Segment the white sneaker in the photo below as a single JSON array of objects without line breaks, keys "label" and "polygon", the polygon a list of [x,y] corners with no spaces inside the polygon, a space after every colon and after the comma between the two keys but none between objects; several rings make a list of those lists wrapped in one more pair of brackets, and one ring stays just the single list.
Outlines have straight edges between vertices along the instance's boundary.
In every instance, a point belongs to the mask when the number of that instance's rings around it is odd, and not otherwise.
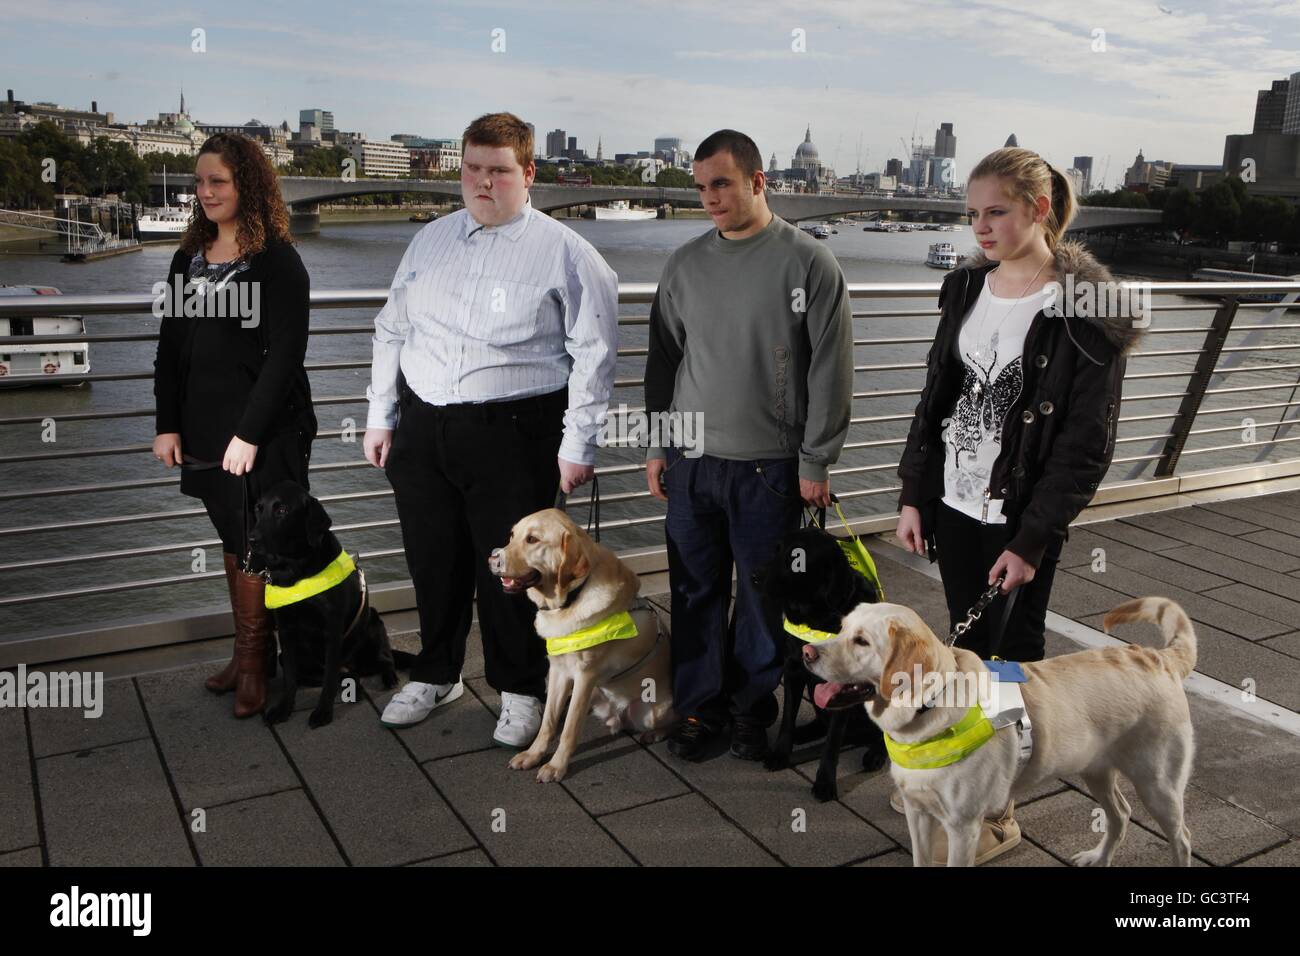
[{"label": "white sneaker", "polygon": [[503,746],[521,749],[526,747],[532,743],[540,728],[542,709],[542,701],[534,697],[502,691],[500,716],[493,737],[494,741]]},{"label": "white sneaker", "polygon": [[417,681],[408,682],[401,690],[391,698],[381,717],[381,724],[386,727],[397,728],[409,727],[422,721],[436,708],[455,700],[463,694],[464,688],[463,681],[459,680],[454,683],[436,685]]}]

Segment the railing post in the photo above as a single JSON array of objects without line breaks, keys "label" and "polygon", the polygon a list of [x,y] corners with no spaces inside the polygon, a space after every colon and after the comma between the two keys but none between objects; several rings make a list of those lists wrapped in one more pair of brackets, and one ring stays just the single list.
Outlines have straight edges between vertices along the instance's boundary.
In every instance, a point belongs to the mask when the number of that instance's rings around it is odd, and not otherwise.
[{"label": "railing post", "polygon": [[1208,329],[1201,353],[1189,381],[1187,394],[1183,398],[1174,426],[1174,433],[1167,441],[1153,474],[1157,478],[1170,477],[1175,470],[1217,364],[1238,308],[1237,296],[1228,295],[1224,298]]}]

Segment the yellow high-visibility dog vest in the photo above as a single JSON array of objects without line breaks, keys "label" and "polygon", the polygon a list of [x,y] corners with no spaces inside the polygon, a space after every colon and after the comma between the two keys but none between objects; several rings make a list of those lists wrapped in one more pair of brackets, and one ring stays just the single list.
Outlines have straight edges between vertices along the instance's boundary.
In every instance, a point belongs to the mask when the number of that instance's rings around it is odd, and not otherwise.
[{"label": "yellow high-visibility dog vest", "polygon": [[977,750],[995,736],[995,729],[979,704],[974,704],[967,712],[961,721],[935,736],[924,741],[913,743],[898,743],[885,732],[884,739],[888,754],[893,762],[908,769],[935,769],[956,763]]},{"label": "yellow high-visibility dog vest", "polygon": [[546,647],[548,656],[556,656],[590,648],[609,641],[632,638],[638,635],[637,626],[628,611],[621,611],[613,614],[594,624],[558,638],[546,638]]},{"label": "yellow high-visibility dog vest", "polygon": [[318,573],[288,586],[277,586],[268,583],[265,588],[265,606],[269,609],[275,609],[299,602],[333,588],[351,575],[355,569],[355,563],[349,554],[344,549],[334,560]]}]

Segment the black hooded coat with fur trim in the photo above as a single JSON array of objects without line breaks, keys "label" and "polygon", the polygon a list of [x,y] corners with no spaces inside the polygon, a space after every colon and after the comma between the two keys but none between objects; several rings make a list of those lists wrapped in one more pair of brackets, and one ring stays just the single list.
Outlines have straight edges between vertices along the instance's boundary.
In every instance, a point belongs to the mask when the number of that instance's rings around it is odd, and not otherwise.
[{"label": "black hooded coat with fur trim", "polygon": [[[990,496],[1002,499],[1010,537],[1006,548],[1037,568],[1049,546],[1055,551],[1067,536],[1068,526],[1093,497],[1113,458],[1126,358],[1141,334],[1136,319],[1120,316],[1051,316],[1040,310],[1026,334],[1022,356],[1023,387],[1005,420],[1001,449],[990,475]],[[937,508],[944,493],[943,421],[952,415],[965,369],[955,346],[963,322],[978,298],[988,274],[996,265],[979,253],[945,278],[939,297],[941,317],[927,361],[927,375],[898,470],[903,485],[898,505],[918,507],[931,562],[936,560],[934,530]],[[1068,290],[1067,276],[1073,274],[1073,285],[1114,281],[1108,270],[1077,241],[1062,240],[1055,251],[1057,281]]]}]

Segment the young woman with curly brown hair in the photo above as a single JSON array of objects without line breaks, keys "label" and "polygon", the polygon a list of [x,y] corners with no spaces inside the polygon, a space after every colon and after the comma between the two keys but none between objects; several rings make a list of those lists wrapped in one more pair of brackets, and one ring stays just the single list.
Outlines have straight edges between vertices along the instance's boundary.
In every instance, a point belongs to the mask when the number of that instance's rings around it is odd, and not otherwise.
[{"label": "young woman with curly brown hair", "polygon": [[286,478],[308,486],[308,462],[317,427],[304,360],[308,337],[309,277],[290,241],[287,213],[274,170],[257,143],[239,134],[215,134],[204,143],[196,160],[194,214],[168,272],[168,306],[183,296],[172,291],[183,288],[187,308],[164,310],[155,365],[156,433],[152,453],[169,468],[181,465],[181,493],[201,499],[220,538],[235,627],[234,655],[228,665],[205,682],[215,694],[235,690],[235,717],[251,716],[265,707],[266,680],[275,656],[271,619],[264,602],[264,581],[248,564],[247,532],[253,506],[264,489]]}]

